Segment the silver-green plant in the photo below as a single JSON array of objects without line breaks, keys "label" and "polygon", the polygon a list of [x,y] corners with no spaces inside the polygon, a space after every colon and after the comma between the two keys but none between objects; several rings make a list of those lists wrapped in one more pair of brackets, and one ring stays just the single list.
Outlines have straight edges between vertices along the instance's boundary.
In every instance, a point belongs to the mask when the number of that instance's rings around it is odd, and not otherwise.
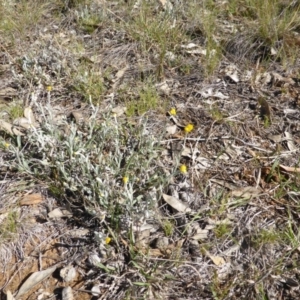
[{"label": "silver-green plant", "polygon": [[82,203],[87,211],[96,216],[99,211],[114,215],[114,208],[121,208],[120,213],[131,218],[141,218],[141,212],[151,215],[150,208],[155,209],[155,201],[165,185],[167,180],[155,162],[159,157],[160,151],[157,138],[149,134],[146,119],[140,120],[138,126],[129,125],[125,118],[120,119],[108,112],[100,114],[98,106],[94,106],[91,101],[90,108],[90,114],[85,123],[79,124],[62,119],[57,122],[54,110],[49,103],[44,106],[38,103],[34,104],[41,117],[41,124],[39,128],[33,128],[24,136],[19,138],[18,143],[9,150],[15,157],[14,164],[20,171],[29,175],[33,178],[44,182],[47,186],[56,190],[61,198],[65,198],[70,202]]}]

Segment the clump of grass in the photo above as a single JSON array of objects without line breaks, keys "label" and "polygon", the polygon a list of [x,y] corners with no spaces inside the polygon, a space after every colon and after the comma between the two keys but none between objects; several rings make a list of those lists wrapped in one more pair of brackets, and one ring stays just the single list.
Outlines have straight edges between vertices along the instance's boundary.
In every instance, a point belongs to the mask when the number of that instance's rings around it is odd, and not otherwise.
[{"label": "clump of grass", "polygon": [[1,221],[0,226],[0,245],[2,241],[6,243],[14,239],[17,232],[18,226],[18,213],[15,211],[9,211],[6,215]]},{"label": "clump of grass", "polygon": [[[243,52],[252,59],[268,60],[272,59],[288,63],[294,62],[297,56],[297,43],[294,33],[300,25],[300,16],[299,12],[300,8],[299,4],[285,3],[279,0],[273,1],[250,0],[240,5],[239,1],[229,1],[228,13],[240,19],[241,26],[247,26],[248,30],[243,30],[243,34],[237,33],[235,40],[237,54]],[[278,54],[271,56],[271,48],[276,50]],[[227,47],[230,52],[230,47],[235,48],[231,41]]]},{"label": "clump of grass", "polygon": [[282,240],[282,237],[280,233],[275,231],[276,230],[270,230],[262,229],[253,237],[253,241],[254,247],[259,248],[263,245],[272,244],[279,242]]},{"label": "clump of grass", "polygon": [[103,22],[108,21],[108,19],[106,11],[104,7],[101,8],[101,10],[97,10],[95,13],[89,6],[85,5],[79,12],[78,17],[78,22],[80,27],[86,32],[90,34],[92,34]]},{"label": "clump of grass", "polygon": [[15,119],[23,116],[24,110],[22,103],[16,102],[16,101],[12,103],[9,108],[8,112],[11,119],[11,120],[15,120]]},{"label": "clump of grass", "polygon": [[222,223],[218,225],[214,228],[214,232],[216,236],[216,238],[223,238],[223,237],[228,235],[231,231],[232,229],[230,224],[223,222],[225,223]]},{"label": "clump of grass", "polygon": [[213,119],[218,122],[222,121],[224,118],[223,114],[219,107],[217,105],[213,105],[210,109],[210,113]]},{"label": "clump of grass", "polygon": [[143,57],[147,57],[151,56],[156,63],[157,67],[157,77],[161,79],[164,75],[164,70],[166,65],[172,65],[172,58],[180,47],[181,44],[186,40],[186,36],[182,26],[177,22],[173,15],[162,11],[158,14],[154,4],[146,1],[141,1],[139,7],[134,12],[128,21],[122,24],[122,28],[124,28],[132,40],[137,41]]},{"label": "clump of grass", "polygon": [[108,76],[109,70],[106,71],[105,74],[95,70],[88,62],[82,62],[78,68],[74,75],[73,82],[73,87],[75,91],[82,95],[86,102],[90,100],[88,99],[93,99],[93,104],[99,104],[103,100],[104,94],[106,90],[105,80],[105,76]]},{"label": "clump of grass", "polygon": [[225,299],[229,292],[230,292],[231,282],[229,281],[223,282],[225,281],[220,280],[218,276],[216,270],[212,278],[212,282],[210,286],[214,299]]},{"label": "clump of grass", "polygon": [[172,222],[169,220],[165,220],[162,224],[163,229],[166,236],[169,237],[167,236],[172,236],[173,233],[175,228],[173,222]]},{"label": "clump of grass", "polygon": [[[47,1],[43,2],[42,0],[37,6],[35,1],[28,1],[22,0],[15,3],[12,1],[5,1],[1,4],[0,9],[0,31],[3,36],[11,37],[17,35],[24,35],[31,29],[37,25],[48,8]],[[15,39],[11,39],[10,42],[11,42]]]},{"label": "clump of grass", "polygon": [[151,83],[152,82],[148,82],[141,87],[139,92],[139,96],[137,99],[135,98],[125,102],[127,108],[126,112],[128,116],[141,115],[150,110],[157,109],[159,104],[161,103],[160,98],[155,88]]},{"label": "clump of grass", "polygon": [[201,60],[202,65],[206,76],[211,76],[218,67],[219,65],[222,53],[220,44],[217,38],[217,34],[219,29],[217,25],[217,18],[223,11],[219,9],[217,5],[212,1],[207,0],[200,2],[194,1],[188,4],[186,15],[187,14],[189,19],[192,20],[193,26],[197,28],[201,29],[201,36],[205,39],[204,43],[205,49],[206,54]]}]

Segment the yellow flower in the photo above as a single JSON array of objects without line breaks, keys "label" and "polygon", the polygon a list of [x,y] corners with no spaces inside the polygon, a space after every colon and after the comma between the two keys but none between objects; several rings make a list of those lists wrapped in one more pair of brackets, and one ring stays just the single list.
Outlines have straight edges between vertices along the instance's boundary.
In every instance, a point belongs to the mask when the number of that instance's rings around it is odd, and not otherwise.
[{"label": "yellow flower", "polygon": [[189,124],[184,127],[184,131],[187,133],[189,133],[194,129],[194,125],[193,124]]},{"label": "yellow flower", "polygon": [[4,147],[7,148],[11,145],[8,143],[4,143]]},{"label": "yellow flower", "polygon": [[111,238],[110,237],[106,237],[105,242],[107,244],[109,244],[111,242]]},{"label": "yellow flower", "polygon": [[50,92],[52,91],[53,87],[50,85],[49,84],[46,88],[47,91]]},{"label": "yellow flower", "polygon": [[187,172],[187,166],[184,164],[182,164],[179,169],[182,174],[186,174]]},{"label": "yellow flower", "polygon": [[174,107],[170,109],[172,110],[169,111],[169,113],[171,116],[175,116],[177,113],[175,108]]},{"label": "yellow flower", "polygon": [[127,176],[124,176],[122,179],[123,183],[126,184],[127,184],[127,183],[129,179]]}]

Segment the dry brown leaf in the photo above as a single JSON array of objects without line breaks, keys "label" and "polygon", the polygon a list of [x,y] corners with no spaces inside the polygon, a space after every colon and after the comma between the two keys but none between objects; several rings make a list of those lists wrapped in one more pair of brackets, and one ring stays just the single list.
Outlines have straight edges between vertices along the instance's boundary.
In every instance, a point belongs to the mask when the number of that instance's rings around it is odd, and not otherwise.
[{"label": "dry brown leaf", "polygon": [[234,185],[227,182],[228,181],[216,179],[212,178],[211,180],[210,178],[210,181],[218,184],[225,187],[225,188],[229,188],[227,189],[233,190],[237,188],[238,187]]},{"label": "dry brown leaf", "polygon": [[200,228],[196,231],[198,232],[194,235],[192,237],[193,240],[202,240],[207,238],[208,236],[208,232],[210,232],[206,229],[200,229]]},{"label": "dry brown leaf", "polygon": [[225,264],[225,261],[222,257],[218,256],[210,256],[210,258],[213,262],[215,265],[219,266]]},{"label": "dry brown leaf", "polygon": [[175,125],[171,125],[173,126],[168,126],[166,127],[166,131],[168,135],[172,135],[176,133],[177,129],[177,126]]},{"label": "dry brown leaf", "polygon": [[149,228],[148,230],[146,230],[140,231],[135,234],[135,239],[136,241],[135,246],[139,249],[143,248],[147,248],[149,246],[150,230]]},{"label": "dry brown leaf", "polygon": [[26,119],[27,118],[29,122],[32,126],[36,127],[36,121],[32,110],[31,107],[25,107],[24,111],[24,115]]},{"label": "dry brown leaf", "polygon": [[34,194],[26,195],[21,199],[19,203],[21,206],[30,205],[38,204],[42,202],[43,201],[43,197],[41,193],[36,193]]},{"label": "dry brown leaf", "polygon": [[15,299],[12,294],[10,290],[7,290],[6,297],[7,300],[14,300]]},{"label": "dry brown leaf", "polygon": [[170,196],[166,194],[163,194],[163,199],[172,207],[179,212],[185,213],[190,212],[192,212],[192,210],[185,204],[178,199],[174,197]]},{"label": "dry brown leaf", "polygon": [[123,77],[125,73],[128,68],[128,66],[125,66],[125,67],[118,71],[115,76],[115,80],[118,80]]},{"label": "dry brown leaf", "polygon": [[162,252],[158,249],[154,249],[144,248],[139,250],[141,251],[141,252],[148,255],[156,257],[160,257],[164,256]]},{"label": "dry brown leaf", "polygon": [[281,135],[282,134],[273,135],[269,134],[271,135],[268,135],[268,138],[274,142],[277,143],[281,142],[283,139]]},{"label": "dry brown leaf", "polygon": [[298,173],[300,172],[300,168],[292,167],[285,166],[283,165],[279,165],[280,167],[281,168],[286,171],[289,172],[294,172]]},{"label": "dry brown leaf", "polygon": [[72,113],[71,113],[75,120],[76,124],[80,124],[84,122],[84,117],[82,112],[80,111],[72,111]]},{"label": "dry brown leaf", "polygon": [[0,90],[0,96],[2,97],[6,97],[11,98],[17,96],[17,90],[13,88],[9,87],[7,87],[5,88]]},{"label": "dry brown leaf", "polygon": [[172,115],[172,116],[169,117],[172,122],[174,122],[174,124],[181,128],[183,128],[186,126],[184,125],[179,122],[177,117]]},{"label": "dry brown leaf", "polygon": [[191,157],[192,153],[192,150],[191,149],[187,147],[183,147],[181,154],[183,156]]},{"label": "dry brown leaf", "polygon": [[211,218],[207,218],[207,223],[210,225],[222,225],[226,224],[227,225],[232,224],[232,221],[228,218],[227,218],[220,220],[215,220]]},{"label": "dry brown leaf", "polygon": [[48,217],[51,218],[60,218],[65,217],[69,218],[72,217],[72,213],[65,209],[55,208],[57,209],[55,209],[48,213]]},{"label": "dry brown leaf", "polygon": [[297,148],[295,145],[293,141],[293,139],[292,135],[288,132],[287,131],[284,133],[287,140],[287,145],[290,151],[294,151],[298,149]]},{"label": "dry brown leaf", "polygon": [[245,187],[242,187],[231,191],[230,195],[234,197],[242,198],[247,199],[258,196],[262,191],[259,187],[257,188],[249,186]]},{"label": "dry brown leaf", "polygon": [[112,84],[112,88],[114,91],[117,87],[121,79],[124,75],[128,68],[128,66],[125,66],[125,67],[117,72],[115,76],[113,86]]},{"label": "dry brown leaf", "polygon": [[16,118],[13,122],[14,125],[19,126],[20,126],[26,129],[30,129],[32,126],[32,125],[28,119],[24,117],[19,117],[21,118]]},{"label": "dry brown leaf", "polygon": [[24,283],[23,283],[16,296],[17,299],[21,296],[25,294],[29,291],[35,286],[39,283],[47,278],[56,270],[56,266],[37,272],[35,272],[28,277]]},{"label": "dry brown leaf", "polygon": [[205,255],[209,257],[215,265],[220,266],[225,264],[226,263],[224,259],[225,258],[223,258],[219,256],[214,256],[210,254],[206,249],[205,251]]},{"label": "dry brown leaf", "polygon": [[73,229],[68,231],[68,235],[74,238],[81,238],[87,235],[88,235],[89,231],[88,229]]},{"label": "dry brown leaf", "polygon": [[5,121],[1,120],[0,121],[0,131],[1,129],[7,132],[12,135],[22,136],[25,135],[21,132],[11,124]]},{"label": "dry brown leaf", "polygon": [[122,115],[126,112],[127,108],[124,106],[118,106],[112,109],[112,113],[116,115],[116,117],[118,117]]}]

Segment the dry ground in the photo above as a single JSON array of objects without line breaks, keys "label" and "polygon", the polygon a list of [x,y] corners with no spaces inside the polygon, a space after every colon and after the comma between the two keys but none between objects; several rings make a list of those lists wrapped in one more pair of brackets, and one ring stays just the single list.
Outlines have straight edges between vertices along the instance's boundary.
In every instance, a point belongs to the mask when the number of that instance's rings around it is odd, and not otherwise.
[{"label": "dry ground", "polygon": [[3,1],[0,8],[0,263],[0,287],[3,297],[21,299],[117,299],[299,299],[300,204],[299,157],[300,132],[299,83],[300,8],[297,1],[207,1],[113,1],[95,0]]}]

